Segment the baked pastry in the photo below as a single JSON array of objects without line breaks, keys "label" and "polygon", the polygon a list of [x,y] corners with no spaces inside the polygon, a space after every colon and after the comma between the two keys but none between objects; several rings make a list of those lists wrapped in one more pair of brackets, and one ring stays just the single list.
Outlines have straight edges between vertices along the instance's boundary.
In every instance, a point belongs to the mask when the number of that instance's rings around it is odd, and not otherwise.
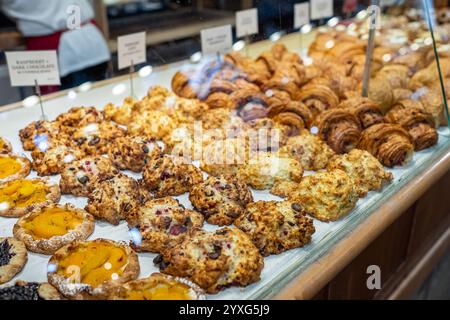
[{"label": "baked pastry", "polygon": [[173,277],[159,273],[152,273],[149,277],[128,282],[120,286],[113,295],[109,297],[109,299],[116,300],[204,300],[205,298],[204,291],[199,287],[190,281],[182,278]]},{"label": "baked pastry", "polygon": [[363,131],[361,139],[358,146],[358,149],[366,150],[373,155],[384,165],[388,167],[393,167],[397,165],[402,165],[408,162],[412,157],[414,149],[413,142],[410,134],[399,125],[384,123],[375,125]]},{"label": "baked pastry", "polygon": [[33,159],[32,166],[33,170],[37,171],[39,176],[46,176],[59,174],[62,172],[66,165],[78,159],[82,158],[82,153],[75,149],[64,145],[58,145],[55,147],[51,147],[44,151],[37,149],[34,150],[31,155]]},{"label": "baked pastry", "polygon": [[50,258],[48,266],[48,282],[60,291],[65,297],[72,299],[106,299],[113,291],[117,286],[137,278],[140,271],[137,255],[131,248],[124,243],[103,239],[97,239],[92,241],[74,242],[61,248]]},{"label": "baked pastry", "polygon": [[394,102],[393,90],[388,82],[381,77],[375,77],[370,79],[368,90],[368,97],[372,100],[378,104],[384,114],[389,110]]},{"label": "baked pastry", "polygon": [[49,180],[39,179],[33,179],[29,180],[21,179],[13,180],[0,185],[0,216],[7,217],[20,217],[36,209],[40,208],[59,202],[60,198],[60,190],[57,184],[52,184]]},{"label": "baked pastry", "polygon": [[304,177],[302,181],[294,188],[290,191],[288,199],[289,201],[301,204],[306,213],[320,220],[325,222],[338,220],[347,215],[351,212],[355,206],[358,199],[358,194],[355,188],[354,183],[350,176],[342,170],[333,170],[331,171],[322,171],[312,175]]},{"label": "baked pastry", "polygon": [[328,162],[335,153],[333,151],[327,144],[316,136],[312,134],[307,130],[302,130],[298,136],[290,137],[285,145],[277,152],[281,156],[285,156],[293,158],[299,161],[304,169],[307,170],[317,171],[325,168]]},{"label": "baked pastry", "polygon": [[289,127],[288,136],[294,136],[299,134],[302,129],[309,128],[312,122],[313,116],[312,112],[303,103],[294,101],[284,101],[280,99],[272,98],[270,107],[268,111],[268,117],[272,118],[276,122]]},{"label": "baked pastry", "polygon": [[188,236],[202,227],[204,219],[200,213],[190,210],[185,209],[178,201],[170,197],[150,200],[132,212],[127,219],[130,229],[138,231],[139,235],[138,239],[133,239],[132,247],[139,251],[147,251],[160,253],[166,250],[171,250],[176,244],[180,243]]},{"label": "baked pastry", "polygon": [[[445,110],[443,98],[441,93],[433,90],[429,90],[419,97],[419,101],[422,103],[424,110],[431,114],[433,116],[436,126],[446,126],[448,122]],[[450,104],[450,101],[447,102]]]},{"label": "baked pastry", "polygon": [[12,279],[22,270],[28,259],[27,251],[25,245],[20,241],[14,238],[10,238],[0,237],[0,284],[8,282]]},{"label": "baked pastry", "polygon": [[341,102],[338,106],[338,108],[347,110],[357,117],[361,124],[363,130],[375,124],[384,122],[383,114],[379,106],[375,102],[368,98],[362,97],[356,97]]},{"label": "baked pastry", "polygon": [[148,137],[146,138],[162,139],[172,131],[178,125],[177,121],[164,112],[159,110],[150,110],[135,114],[132,121],[128,125],[128,130],[129,134],[134,135],[138,135]]},{"label": "baked pastry", "polygon": [[291,128],[275,121],[269,118],[259,118],[251,121],[247,123],[247,127],[243,133],[238,135],[238,138],[246,139],[250,153],[249,156],[251,157],[253,153],[261,151],[266,152],[275,152],[282,146],[286,144]]},{"label": "baked pastry", "polygon": [[158,256],[155,260],[163,273],[178,277],[183,277],[192,281],[201,287],[208,293],[213,294],[231,286],[239,286],[244,287],[259,280],[264,265],[264,261],[258,250],[247,235],[239,229],[229,227],[212,232],[199,231],[170,250],[165,251],[162,256]]},{"label": "baked pastry", "polygon": [[196,210],[200,211],[205,217],[208,223],[221,226],[232,224],[234,220],[242,214],[247,204],[253,201],[253,197],[251,192],[247,185],[242,181],[234,176],[228,176],[223,175],[216,177],[210,176],[202,183],[195,185],[190,192],[189,199]]},{"label": "baked pastry", "polygon": [[78,127],[83,127],[95,123],[101,123],[105,120],[102,112],[98,110],[94,107],[74,107],[66,112],[59,115],[54,121],[58,123],[62,126],[75,128]]},{"label": "baked pastry", "polygon": [[432,115],[419,107],[412,107],[405,105],[404,106],[401,101],[397,105],[390,110],[386,115],[386,120],[389,122],[398,124],[408,131],[413,141],[415,150],[418,151],[428,148],[434,145],[438,142],[438,134],[435,128],[436,126]]},{"label": "baked pastry", "polygon": [[90,236],[94,229],[94,221],[93,217],[84,211],[69,204],[63,205],[57,205],[53,204],[43,208],[39,208],[20,218],[14,226],[13,231],[15,237],[24,242],[29,251],[45,254],[52,254],[60,248],[74,241],[84,240]]},{"label": "baked pastry", "polygon": [[61,132],[61,125],[55,122],[43,121],[37,121],[31,123],[24,128],[19,131],[19,136],[25,151],[33,151],[36,147],[42,150],[46,150],[49,146],[59,142],[66,142],[66,135]]},{"label": "baked pastry", "polygon": [[333,91],[328,87],[324,85],[306,85],[301,88],[298,95],[297,100],[304,103],[311,111],[315,117],[322,112],[329,109],[334,108],[338,105],[339,99]]},{"label": "baked pastry", "polygon": [[339,169],[346,172],[353,181],[356,191],[360,197],[365,197],[368,192],[374,190],[381,190],[384,185],[389,183],[392,181],[393,177],[392,173],[386,171],[384,168],[376,158],[366,151],[354,149],[347,154],[337,156],[329,162],[327,167],[328,171],[332,171],[336,169]]},{"label": "baked pastry", "polygon": [[339,153],[337,154],[348,152],[357,146],[360,139],[362,130],[361,125],[357,117],[347,110],[335,108],[336,109],[327,110],[320,114],[316,121],[318,129],[318,136],[328,144],[334,152]]},{"label": "baked pastry", "polygon": [[203,181],[203,174],[198,168],[191,164],[186,164],[181,158],[177,158],[166,155],[161,155],[154,158],[150,159],[143,169],[143,183],[150,191],[154,193],[156,197],[173,196],[180,195],[187,192],[195,185]]},{"label": "baked pastry", "polygon": [[1,137],[0,138],[0,154],[10,154],[12,151],[12,147],[9,141],[6,140]]},{"label": "baked pastry", "polygon": [[130,170],[137,173],[141,172],[146,163],[149,159],[157,156],[163,152],[162,148],[157,144],[155,140],[146,138],[141,136],[125,136],[114,140],[108,148],[108,155],[115,166],[121,170]]},{"label": "baked pastry", "polygon": [[151,196],[139,186],[138,182],[124,174],[120,173],[98,181],[93,184],[92,191],[88,197],[88,202],[85,210],[94,216],[95,218],[105,220],[114,225],[118,225],[121,220],[125,220],[132,211],[138,208]]},{"label": "baked pastry", "polygon": [[393,89],[400,88],[405,88],[408,86],[409,78],[409,74],[410,70],[407,66],[399,64],[392,64],[384,66],[381,70],[378,71],[377,76],[383,78]]},{"label": "baked pastry", "polygon": [[31,163],[27,158],[13,155],[4,155],[0,154],[0,183],[2,183],[18,179],[24,178],[29,175],[31,168]]},{"label": "baked pastry", "polygon": [[85,156],[96,155],[101,155],[106,154],[112,142],[116,139],[125,135],[125,130],[111,122],[102,122],[100,123],[92,123],[77,129],[73,134],[73,147],[79,149]]},{"label": "baked pastry", "polygon": [[109,121],[113,121],[121,125],[128,125],[132,120],[132,113],[134,105],[139,102],[132,97],[128,97],[124,99],[122,106],[116,106],[112,103],[108,103],[104,108],[104,112],[105,120]]},{"label": "baked pastry", "polygon": [[247,207],[244,214],[236,220],[234,224],[251,238],[253,242],[263,256],[268,256],[272,254],[278,254],[288,250],[304,246],[310,242],[312,235],[315,231],[313,224],[313,220],[306,215],[300,204],[284,201],[280,202],[272,201],[257,201],[259,202],[250,203]]},{"label": "baked pastry", "polygon": [[21,301],[48,300],[61,300],[63,299],[59,293],[54,287],[47,283],[38,283],[30,282],[18,281],[12,286],[0,288],[0,300]]}]

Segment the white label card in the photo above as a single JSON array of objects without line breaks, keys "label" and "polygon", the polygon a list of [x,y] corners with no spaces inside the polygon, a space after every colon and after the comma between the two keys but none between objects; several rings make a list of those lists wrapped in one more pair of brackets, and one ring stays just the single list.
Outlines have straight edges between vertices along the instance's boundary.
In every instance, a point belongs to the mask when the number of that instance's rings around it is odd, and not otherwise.
[{"label": "white label card", "polygon": [[118,45],[118,66],[119,70],[129,67],[133,64],[134,65],[147,62],[146,47],[146,32],[139,32],[141,33],[136,33],[118,37],[117,41]]},{"label": "white label card", "polygon": [[244,10],[236,12],[236,34],[237,38],[239,38],[259,33],[258,16],[258,10],[255,8],[253,9]]},{"label": "white label card", "polygon": [[309,2],[305,2],[303,3],[295,4],[294,7],[294,29],[298,29],[302,27],[302,26],[310,23],[309,12]]},{"label": "white label card", "polygon": [[58,63],[58,57],[56,51],[18,51],[14,52],[6,52],[6,58],[12,87],[29,86],[35,86],[35,82],[43,86],[58,86],[61,84],[60,79]]},{"label": "white label card", "polygon": [[216,54],[217,52],[222,53],[229,52],[232,48],[232,29],[231,25],[226,25],[224,26],[207,29],[201,31],[201,37],[202,51],[204,55]]},{"label": "white label card", "polygon": [[311,0],[311,19],[314,20],[326,18],[334,16],[333,11],[333,0]]}]

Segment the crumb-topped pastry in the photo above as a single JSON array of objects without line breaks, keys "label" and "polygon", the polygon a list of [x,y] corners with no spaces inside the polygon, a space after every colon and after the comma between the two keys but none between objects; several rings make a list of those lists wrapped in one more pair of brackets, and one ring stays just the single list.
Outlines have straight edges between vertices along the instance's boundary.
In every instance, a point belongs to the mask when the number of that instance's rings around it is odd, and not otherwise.
[{"label": "crumb-topped pastry", "polygon": [[33,159],[32,166],[33,170],[37,171],[39,176],[46,176],[60,174],[63,170],[66,165],[78,159],[82,158],[82,154],[77,150],[72,148],[65,145],[58,145],[45,150],[35,149],[31,154]]},{"label": "crumb-topped pastry", "polygon": [[205,298],[204,291],[195,284],[188,280],[181,278],[173,277],[159,273],[154,273],[148,277],[128,282],[120,286],[114,294],[109,298],[113,300],[204,300]]},{"label": "crumb-topped pastry", "polygon": [[147,202],[135,210],[128,218],[129,228],[133,230],[137,230],[139,234],[138,238],[133,239],[132,247],[139,251],[162,252],[173,247],[184,240],[190,234],[196,231],[202,227],[204,220],[203,216],[199,213],[194,211],[185,209],[178,201],[170,197],[154,199]]},{"label": "crumb-topped pastry", "polygon": [[9,217],[20,217],[36,209],[56,203],[60,200],[60,190],[58,185],[50,183],[50,181],[45,179],[33,179],[29,180],[19,179],[0,184],[0,216]]},{"label": "crumb-topped pastry", "polygon": [[141,206],[150,196],[147,192],[142,189],[136,180],[124,174],[120,173],[98,181],[93,185],[92,192],[88,195],[89,199],[85,210],[97,218],[105,220],[114,225],[118,225],[121,220],[125,220],[130,213]]},{"label": "crumb-topped pastry", "polygon": [[12,147],[9,141],[6,140],[1,137],[0,138],[0,154],[10,154],[12,151]]},{"label": "crumb-topped pastry", "polygon": [[235,221],[234,225],[250,236],[255,245],[263,256],[268,256],[272,254],[278,254],[291,249],[304,246],[310,242],[312,235],[315,231],[313,224],[313,220],[307,216],[300,204],[286,201],[279,202],[273,201],[257,201],[259,202],[250,203],[247,207],[244,214]]},{"label": "crumb-topped pastry", "polygon": [[253,197],[251,191],[245,183],[236,177],[222,175],[218,177],[209,176],[203,183],[195,185],[190,192],[189,199],[196,210],[200,211],[205,217],[208,223],[222,226],[232,224],[243,212],[247,204],[253,201]]},{"label": "crumb-topped pastry", "polygon": [[[28,259],[27,251],[24,243],[14,238],[8,238],[0,237],[0,284],[6,283],[12,279],[22,270]],[[1,292],[0,294],[0,301],[1,299]]]},{"label": "crumb-topped pastry", "polygon": [[48,266],[48,279],[49,283],[59,290],[65,296],[72,299],[106,299],[111,293],[114,288],[123,283],[136,279],[139,275],[140,269],[136,253],[128,246],[124,243],[103,239],[97,239],[92,241],[78,242],[74,242],[58,250],[50,259]]},{"label": "crumb-topped pastry", "polygon": [[161,271],[166,274],[179,277],[185,277],[197,284],[207,292],[213,294],[231,286],[239,286],[244,287],[258,281],[264,265],[264,260],[255,246],[247,235],[239,229],[227,227],[213,232],[199,231],[192,236],[187,238],[182,242],[155,259],[155,263],[159,264]]},{"label": "crumb-topped pastry", "polygon": [[61,173],[60,187],[63,194],[72,194],[76,196],[90,196],[96,182],[102,179],[110,177],[119,173],[119,171],[115,168],[110,160],[106,157],[99,156],[97,157],[89,157],[74,161],[65,166]]},{"label": "crumb-topped pastry", "polygon": [[18,179],[24,178],[29,175],[31,168],[31,163],[27,158],[13,155],[0,155],[0,183],[2,183]]},{"label": "crumb-topped pastry", "polygon": [[83,210],[76,208],[69,204],[65,205],[52,205],[37,209],[19,219],[13,229],[14,236],[24,242],[28,250],[39,253],[48,254],[52,254],[60,248],[74,241],[84,240],[91,235],[94,229],[94,218]]},{"label": "crumb-topped pastry", "polygon": [[148,160],[161,154],[163,150],[156,142],[154,139],[150,139],[140,136],[125,136],[119,138],[112,142],[108,149],[108,155],[115,166],[121,170],[130,170],[134,172],[141,172]]},{"label": "crumb-topped pastry", "polygon": [[21,301],[51,300],[62,300],[62,298],[58,291],[52,286],[47,283],[40,283],[30,282],[18,281],[12,286],[0,288],[0,300]]},{"label": "crumb-topped pastry", "polygon": [[379,161],[369,153],[358,149],[354,149],[350,153],[337,156],[333,159],[332,159],[328,165],[328,170],[330,171],[335,169],[339,169],[344,171],[351,177],[354,182],[354,186],[359,196],[364,197],[369,191],[376,190],[381,190],[384,184],[386,184],[392,181],[393,177],[392,173],[386,171]]},{"label": "crumb-topped pastry", "polygon": [[341,170],[336,170],[319,172],[313,175],[304,177],[302,181],[298,185],[293,188],[289,194],[288,200],[297,203],[301,204],[306,213],[320,220],[325,222],[338,220],[348,214],[355,206],[358,199],[358,195],[353,181],[348,174]]},{"label": "crumb-topped pastry", "polygon": [[156,197],[173,196],[180,195],[190,190],[195,185],[203,181],[203,174],[198,168],[191,164],[186,164],[181,158],[177,158],[166,155],[160,155],[160,156],[150,159],[143,169],[143,183],[150,191],[154,193]]}]

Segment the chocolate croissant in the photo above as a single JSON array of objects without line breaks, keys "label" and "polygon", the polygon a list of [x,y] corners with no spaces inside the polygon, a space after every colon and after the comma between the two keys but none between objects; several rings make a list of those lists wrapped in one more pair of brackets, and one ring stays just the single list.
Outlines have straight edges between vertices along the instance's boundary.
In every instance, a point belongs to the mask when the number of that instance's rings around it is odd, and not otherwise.
[{"label": "chocolate croissant", "polygon": [[293,136],[298,135],[302,129],[309,128],[311,125],[313,118],[313,116],[310,110],[303,103],[295,101],[290,101],[287,103],[274,103],[273,100],[268,111],[268,117],[272,118],[276,122],[285,125],[289,127],[288,135]]},{"label": "chocolate croissant", "polygon": [[368,98],[362,97],[356,97],[344,101],[339,104],[337,108],[345,109],[349,111],[358,118],[360,122],[363,129],[365,129],[375,124],[384,122],[384,118],[380,108],[375,102]]},{"label": "chocolate croissant", "polygon": [[363,131],[358,147],[359,149],[366,150],[374,156],[384,165],[388,167],[393,167],[397,165],[402,165],[409,161],[413,155],[414,149],[413,142],[410,134],[399,125],[388,123],[383,123],[374,125]]},{"label": "chocolate croissant", "polygon": [[334,108],[338,105],[339,99],[333,91],[329,87],[322,85],[304,85],[300,90],[297,99],[298,101],[302,102],[310,109],[314,116],[316,116],[322,112],[329,109]]},{"label": "chocolate croissant", "polygon": [[408,131],[411,136],[414,143],[415,150],[418,151],[428,148],[436,144],[438,140],[438,134],[435,128],[435,123],[431,114],[418,107],[406,107],[400,103],[386,114],[386,120],[389,122],[398,124]]},{"label": "chocolate croissant", "polygon": [[347,110],[335,108],[326,111],[320,114],[316,121],[318,129],[318,136],[330,146],[332,150],[339,154],[349,152],[358,145],[361,135],[362,128],[357,117]]}]

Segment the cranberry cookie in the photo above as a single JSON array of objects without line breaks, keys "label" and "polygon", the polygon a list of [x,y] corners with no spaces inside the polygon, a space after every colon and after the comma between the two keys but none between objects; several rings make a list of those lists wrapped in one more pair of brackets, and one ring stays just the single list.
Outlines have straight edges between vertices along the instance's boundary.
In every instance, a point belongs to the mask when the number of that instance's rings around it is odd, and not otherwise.
[{"label": "cranberry cookie", "polygon": [[101,123],[92,123],[85,126],[81,127],[74,132],[73,137],[73,147],[79,149],[83,154],[88,155],[101,155],[106,154],[110,145],[116,138],[123,137],[126,131],[115,124],[111,122],[103,122]]}]

